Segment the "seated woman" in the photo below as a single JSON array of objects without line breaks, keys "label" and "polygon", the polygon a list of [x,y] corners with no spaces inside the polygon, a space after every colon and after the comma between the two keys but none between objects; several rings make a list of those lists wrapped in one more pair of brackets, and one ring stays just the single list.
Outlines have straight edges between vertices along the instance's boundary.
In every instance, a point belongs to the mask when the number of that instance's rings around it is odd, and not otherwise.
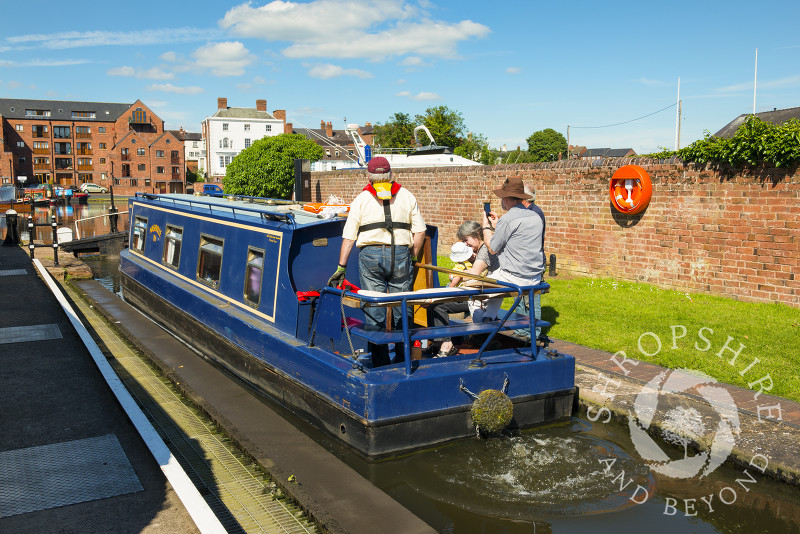
[{"label": "seated woman", "polygon": [[[473,250],[475,254],[472,266],[465,271],[470,274],[484,276],[500,267],[496,256],[490,254],[482,238],[482,227],[480,223],[471,220],[463,223],[457,230],[457,238]],[[474,320],[481,320],[482,314],[480,301],[463,301],[447,302],[438,304],[431,309],[431,317],[433,326],[444,326],[449,324],[449,313],[468,312]],[[438,353],[433,357],[445,357],[459,353],[450,338],[442,338]],[[461,276],[453,275],[448,287],[458,286],[462,280]]]}]

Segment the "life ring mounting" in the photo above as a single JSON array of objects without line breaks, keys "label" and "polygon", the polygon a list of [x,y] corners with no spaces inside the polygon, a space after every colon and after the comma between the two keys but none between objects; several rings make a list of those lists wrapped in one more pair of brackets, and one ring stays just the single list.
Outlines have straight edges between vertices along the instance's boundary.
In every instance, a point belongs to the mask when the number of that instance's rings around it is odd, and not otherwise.
[{"label": "life ring mounting", "polygon": [[619,212],[627,214],[636,214],[642,212],[649,204],[652,194],[652,184],[648,173],[641,167],[637,165],[625,165],[617,170],[611,178],[609,194],[612,206]]}]

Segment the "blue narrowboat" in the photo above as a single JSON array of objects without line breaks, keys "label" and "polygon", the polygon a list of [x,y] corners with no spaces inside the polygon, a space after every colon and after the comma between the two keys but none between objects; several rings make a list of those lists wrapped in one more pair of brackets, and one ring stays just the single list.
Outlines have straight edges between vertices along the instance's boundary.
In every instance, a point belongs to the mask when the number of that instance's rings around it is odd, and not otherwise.
[{"label": "blue narrowboat", "polygon": [[[476,404],[484,392],[501,392],[513,414],[508,425],[513,430],[570,416],[576,394],[574,357],[528,344],[515,344],[501,331],[534,326],[534,319],[507,311],[502,319],[478,324],[454,321],[446,327],[427,326],[424,304],[449,299],[480,298],[502,293],[515,297],[545,289],[547,285],[527,287],[479,282],[475,288],[455,290],[440,287],[436,276],[437,228],[428,226],[424,259],[419,265],[413,292],[386,295],[325,287],[332,268],[338,263],[344,217],[323,218],[286,201],[231,196],[222,198],[176,194],[154,195],[140,193],[129,199],[130,227],[129,248],[120,254],[121,284],[124,298],[205,355],[293,412],[346,443],[367,457],[387,456],[476,434]],[[425,360],[413,347],[418,341],[483,333],[484,342],[478,352]],[[410,306],[414,311],[398,331],[364,331],[364,308],[371,306]],[[402,344],[404,356],[389,365],[373,368],[366,352],[369,344]],[[354,247],[347,278],[357,282],[358,249]]]}]

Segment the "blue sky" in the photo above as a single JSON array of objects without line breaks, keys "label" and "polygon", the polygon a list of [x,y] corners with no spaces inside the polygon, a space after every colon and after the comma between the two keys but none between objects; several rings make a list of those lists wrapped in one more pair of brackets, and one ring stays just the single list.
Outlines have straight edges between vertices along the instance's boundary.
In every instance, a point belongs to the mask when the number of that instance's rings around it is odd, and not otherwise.
[{"label": "blue sky", "polygon": [[299,126],[318,127],[322,119],[341,129],[347,123],[385,122],[396,112],[423,114],[428,107],[444,105],[462,114],[467,130],[487,136],[491,146],[527,147],[526,138],[539,129],[552,128],[566,135],[570,124],[570,143],[594,147],[631,147],[640,153],[675,147],[676,107],[619,126],[596,128],[645,116],[676,103],[679,77],[682,103],[681,147],[716,131],[738,115],[752,111],[755,53],[758,48],[757,111],[800,106],[800,2],[607,2],[336,0],[254,2],[93,2],[76,0],[44,3],[4,2],[0,19],[0,97],[117,102],[144,101],[166,121],[167,128],[199,131],[201,120],[215,112],[217,97],[226,97],[231,107],[255,107],[255,99],[268,99],[268,110],[287,109],[287,120]]}]

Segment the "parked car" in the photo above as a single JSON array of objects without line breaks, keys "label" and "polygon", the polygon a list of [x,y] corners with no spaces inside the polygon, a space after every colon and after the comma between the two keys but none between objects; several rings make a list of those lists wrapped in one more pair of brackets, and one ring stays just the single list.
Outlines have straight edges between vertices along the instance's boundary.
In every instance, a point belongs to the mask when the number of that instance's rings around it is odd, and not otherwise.
[{"label": "parked car", "polygon": [[80,185],[80,190],[86,193],[107,193],[108,189],[97,184],[87,182]]},{"label": "parked car", "polygon": [[223,189],[217,184],[203,184],[203,194],[211,196],[220,197],[224,195]]}]

